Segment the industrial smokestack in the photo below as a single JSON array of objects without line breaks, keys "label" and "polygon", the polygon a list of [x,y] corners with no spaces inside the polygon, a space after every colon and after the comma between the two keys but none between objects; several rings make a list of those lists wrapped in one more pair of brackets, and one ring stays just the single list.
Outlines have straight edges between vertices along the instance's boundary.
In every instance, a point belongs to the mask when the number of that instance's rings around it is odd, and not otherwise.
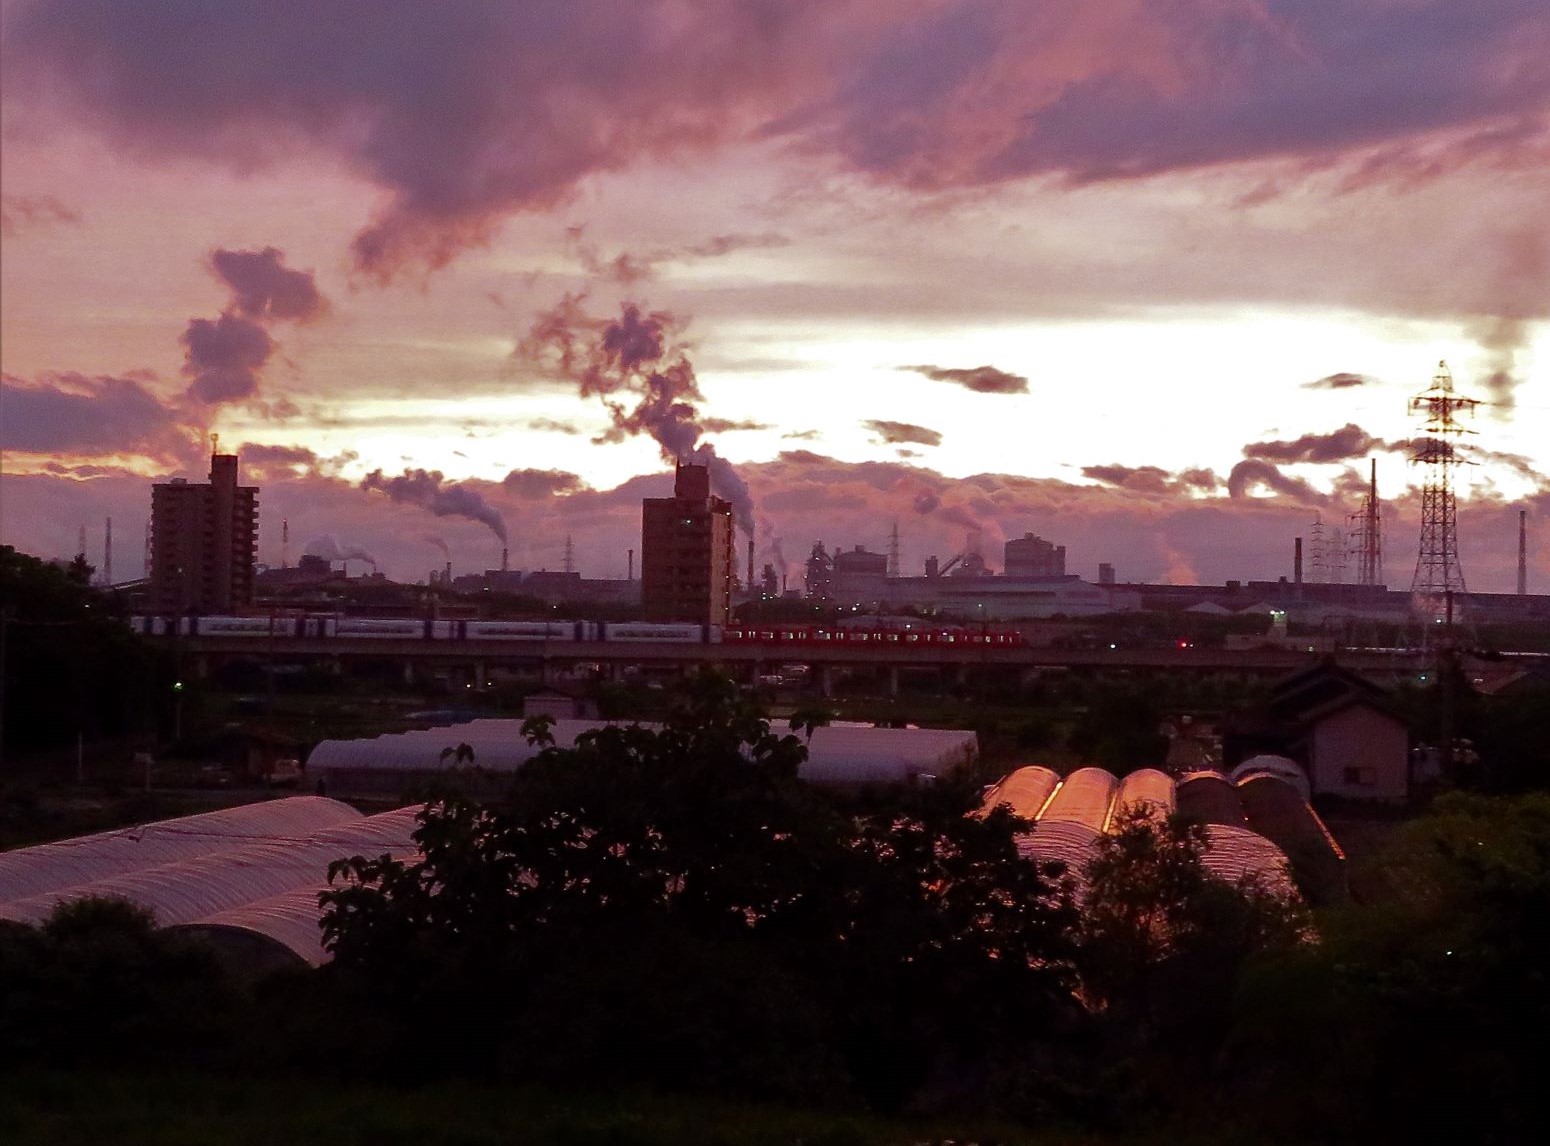
[{"label": "industrial smokestack", "polygon": [[501,553],[501,560],[500,569],[503,574],[509,571],[509,548],[503,547]]},{"label": "industrial smokestack", "polygon": [[445,564],[443,583],[450,586],[452,578],[452,564],[449,559]]},{"label": "industrial smokestack", "polygon": [[1526,540],[1526,510],[1520,509],[1519,517],[1517,580],[1517,595],[1526,596],[1527,581]]},{"label": "industrial smokestack", "polygon": [[1303,538],[1299,536],[1294,539],[1294,584],[1299,587],[1303,584]]},{"label": "industrial smokestack", "polygon": [[747,580],[744,587],[751,592],[754,584],[754,563],[755,559],[754,546],[754,538],[750,534],[747,544]]},{"label": "industrial smokestack", "polygon": [[112,557],[113,542],[112,529],[112,517],[106,517],[105,528],[103,584],[110,588],[113,584]]},{"label": "industrial smokestack", "polygon": [[288,568],[288,551],[289,541],[288,518],[282,518],[282,542],[281,565],[282,569]]},{"label": "industrial smokestack", "polygon": [[632,548],[627,550],[627,580],[633,583],[633,572],[634,550]]}]

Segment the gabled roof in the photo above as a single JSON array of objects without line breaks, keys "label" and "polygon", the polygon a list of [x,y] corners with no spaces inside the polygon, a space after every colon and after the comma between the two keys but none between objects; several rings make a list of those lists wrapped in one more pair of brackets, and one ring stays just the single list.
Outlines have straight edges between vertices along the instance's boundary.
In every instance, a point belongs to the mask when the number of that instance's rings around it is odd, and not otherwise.
[{"label": "gabled roof", "polygon": [[1325,657],[1316,664],[1288,675],[1272,686],[1265,705],[1266,712],[1275,720],[1298,722],[1306,720],[1310,713],[1327,708],[1332,702],[1359,700],[1388,712],[1388,692],[1369,680],[1341,666],[1329,657]]}]

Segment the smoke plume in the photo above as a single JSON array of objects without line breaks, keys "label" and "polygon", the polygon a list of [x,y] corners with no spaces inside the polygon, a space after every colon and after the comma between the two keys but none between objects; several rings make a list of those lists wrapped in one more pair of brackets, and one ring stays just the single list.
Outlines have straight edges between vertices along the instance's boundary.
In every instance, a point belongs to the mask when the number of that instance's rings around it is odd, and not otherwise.
[{"label": "smoke plume", "polygon": [[582,397],[598,397],[608,412],[612,425],[594,441],[615,442],[644,433],[658,443],[664,459],[708,467],[713,488],[731,504],[739,527],[752,536],[755,518],[750,490],[735,470],[703,437],[705,429],[697,404],[704,400],[692,365],[684,349],[673,341],[680,323],[667,311],[644,311],[637,303],[624,303],[619,318],[605,322],[585,313],[581,296],[566,295],[553,308],[540,314],[516,350],[518,358],[575,381]]},{"label": "smoke plume", "polygon": [[378,563],[375,557],[365,550],[355,546],[343,547],[333,534],[325,534],[313,538],[306,543],[304,550],[305,554],[322,558],[331,562],[340,562],[350,560],[359,560],[367,562],[375,568]]},{"label": "smoke plume", "polygon": [[1245,457],[1280,463],[1332,463],[1366,455],[1375,449],[1384,447],[1385,442],[1373,437],[1354,423],[1349,423],[1337,430],[1326,434],[1309,433],[1292,440],[1267,441],[1247,444],[1243,450]]},{"label": "smoke plume", "polygon": [[507,529],[501,514],[476,491],[458,483],[447,481],[441,472],[407,468],[401,475],[389,477],[379,468],[363,478],[361,489],[385,492],[393,501],[416,505],[437,516],[448,517],[461,517],[482,523],[492,531],[504,545],[508,543]]},{"label": "smoke plume", "polygon": [[433,534],[426,534],[424,540],[438,549],[444,559],[451,560],[451,552],[448,543],[442,538]]}]

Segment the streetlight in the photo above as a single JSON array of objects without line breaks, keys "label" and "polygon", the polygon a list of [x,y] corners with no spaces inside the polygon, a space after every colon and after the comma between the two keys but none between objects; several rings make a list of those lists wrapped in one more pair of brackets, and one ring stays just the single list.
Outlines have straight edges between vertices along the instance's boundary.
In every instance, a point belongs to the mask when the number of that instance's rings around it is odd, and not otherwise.
[{"label": "streetlight", "polygon": [[183,681],[175,681],[172,687],[175,702],[174,711],[174,742],[181,741],[181,716],[184,687]]}]

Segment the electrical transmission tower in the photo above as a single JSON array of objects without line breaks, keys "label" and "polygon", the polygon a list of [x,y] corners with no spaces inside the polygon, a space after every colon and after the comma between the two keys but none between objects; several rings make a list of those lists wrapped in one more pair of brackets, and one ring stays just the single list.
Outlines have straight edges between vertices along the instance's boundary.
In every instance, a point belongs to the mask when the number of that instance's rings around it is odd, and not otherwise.
[{"label": "electrical transmission tower", "polygon": [[575,557],[573,539],[572,535],[567,534],[565,542],[563,561],[563,571],[568,574],[575,572]]},{"label": "electrical transmission tower", "polygon": [[1352,539],[1352,553],[1356,567],[1356,584],[1364,586],[1381,586],[1383,582],[1381,527],[1381,510],[1377,492],[1376,459],[1372,459],[1369,486],[1358,512],[1348,516],[1348,534]]},{"label": "electrical transmission tower", "polygon": [[1452,475],[1455,466],[1468,463],[1459,450],[1458,439],[1467,431],[1458,420],[1459,413],[1473,414],[1480,400],[1461,396],[1454,391],[1452,375],[1445,362],[1440,362],[1430,388],[1410,400],[1410,412],[1424,419],[1424,436],[1416,442],[1410,463],[1424,466],[1420,538],[1417,564],[1412,586],[1412,608],[1425,619],[1435,621],[1452,620],[1456,600],[1466,591],[1464,575],[1459,559],[1456,520],[1456,501]]},{"label": "electrical transmission tower", "polygon": [[1340,527],[1323,523],[1317,514],[1311,528],[1313,582],[1325,584],[1343,584],[1346,564],[1346,534]]}]

